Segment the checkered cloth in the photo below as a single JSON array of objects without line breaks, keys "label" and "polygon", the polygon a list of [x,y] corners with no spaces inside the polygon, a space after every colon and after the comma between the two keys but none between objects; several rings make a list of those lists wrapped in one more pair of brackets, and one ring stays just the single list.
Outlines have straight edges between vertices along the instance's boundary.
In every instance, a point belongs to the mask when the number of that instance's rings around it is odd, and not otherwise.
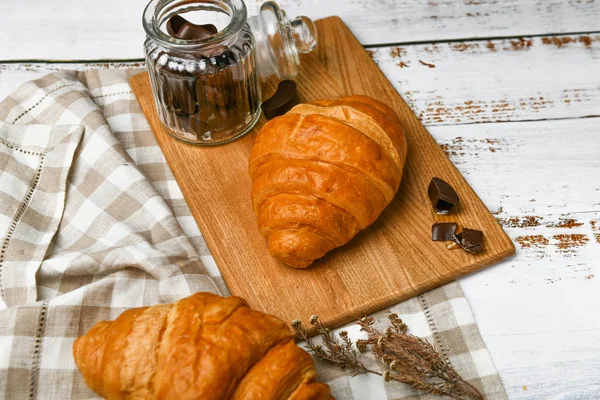
[{"label": "checkered cloth", "polygon": [[[0,105],[0,136],[0,382],[0,398],[29,399],[88,399],[97,397],[85,385],[73,361],[71,350],[73,341],[99,321],[116,318],[124,309],[174,301],[199,291],[229,294],[219,272],[127,82],[135,70],[95,70],[86,72],[62,71],[24,85]],[[453,283],[376,314],[383,324],[389,311],[398,313],[408,325],[411,332],[433,342],[462,375],[493,400],[506,398],[500,379],[478,331],[468,304],[457,284]],[[378,376],[351,376],[317,361],[320,378],[329,383],[337,399],[408,399],[425,398],[404,385],[392,382],[386,383]],[[345,327],[354,339],[361,336],[356,326]]]}]

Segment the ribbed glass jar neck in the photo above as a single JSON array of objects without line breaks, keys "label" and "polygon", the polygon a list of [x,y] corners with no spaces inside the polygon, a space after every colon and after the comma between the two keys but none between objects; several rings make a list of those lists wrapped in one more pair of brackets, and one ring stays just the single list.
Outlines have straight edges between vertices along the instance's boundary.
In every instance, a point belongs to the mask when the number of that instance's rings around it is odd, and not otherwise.
[{"label": "ribbed glass jar neck", "polygon": [[[188,52],[192,53],[202,49],[209,49],[216,46],[225,45],[236,38],[238,33],[244,28],[247,20],[247,10],[243,0],[152,0],[147,6],[143,15],[143,26],[149,38],[166,48],[176,50],[180,52]],[[199,40],[185,40],[171,37],[162,29],[171,16],[197,10],[226,13],[230,19],[227,26],[216,34],[208,38]]]}]

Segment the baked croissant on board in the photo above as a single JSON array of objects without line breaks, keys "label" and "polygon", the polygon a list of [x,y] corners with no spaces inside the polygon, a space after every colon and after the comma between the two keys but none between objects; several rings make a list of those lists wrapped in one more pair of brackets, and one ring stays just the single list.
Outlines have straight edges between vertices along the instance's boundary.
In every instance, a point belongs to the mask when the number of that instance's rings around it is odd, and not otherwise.
[{"label": "baked croissant on board", "polygon": [[88,386],[105,399],[167,400],[214,399],[250,400],[269,399],[310,400],[332,399],[329,388],[326,384],[315,382],[316,374],[311,356],[295,344],[292,329],[278,318],[250,309],[243,299],[236,297],[225,298],[209,293],[198,293],[175,303],[127,310],[114,321],[101,321],[73,343],[74,359]]},{"label": "baked croissant on board", "polygon": [[407,144],[399,119],[390,107],[374,99],[364,96],[350,96],[339,100],[323,101],[298,105],[287,113],[268,122],[257,135],[249,160],[249,171],[252,181],[252,200],[261,234],[267,239],[269,251],[273,257],[294,268],[305,268],[331,250],[347,243],[360,231],[372,224],[394,197],[399,187],[407,151]]}]

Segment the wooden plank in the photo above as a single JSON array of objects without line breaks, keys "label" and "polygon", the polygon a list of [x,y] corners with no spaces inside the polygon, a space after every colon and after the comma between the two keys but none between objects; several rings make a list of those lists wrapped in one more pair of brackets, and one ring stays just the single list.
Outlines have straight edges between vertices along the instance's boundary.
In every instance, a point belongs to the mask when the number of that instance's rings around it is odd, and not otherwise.
[{"label": "wooden plank", "polygon": [[385,47],[370,50],[374,60],[425,125],[452,124],[566,118],[600,115],[600,34],[525,38]]},{"label": "wooden plank", "polygon": [[[525,221],[511,224],[527,228],[544,225],[545,221],[535,216],[600,211],[600,159],[597,154],[600,147],[600,118],[584,118],[575,120],[536,121],[516,123],[482,124],[432,127],[431,132],[459,169],[473,185],[492,211],[510,227],[510,217],[516,217],[533,219],[532,224]],[[494,179],[500,175],[504,179]]]},{"label": "wooden plank", "polygon": [[[514,253],[514,246],[489,212],[446,157],[433,139],[379,71],[338,17],[319,21],[321,45],[331,55],[330,62],[336,57],[346,60],[344,72],[332,69],[333,77],[345,94],[366,94],[384,101],[398,112],[407,136],[409,154],[400,191],[392,203],[372,226],[339,251],[332,252],[307,270],[296,270],[279,264],[268,253],[265,242],[256,228],[256,219],[249,200],[250,182],[247,172],[247,161],[253,140],[252,134],[225,146],[202,148],[186,145],[165,134],[160,127],[146,74],[135,76],[131,83],[134,90],[178,183],[231,292],[249,300],[255,308],[274,314],[285,320],[305,319],[317,313],[325,324],[337,326],[408,298],[505,258]],[[461,195],[461,207],[452,217],[462,225],[483,230],[486,235],[486,250],[475,255],[460,251],[450,253],[443,244],[431,242],[432,211],[426,195],[427,186],[433,176],[441,177],[453,185]],[[332,79],[314,54],[304,60],[297,80],[301,99],[307,101],[337,97],[338,93],[331,83]],[[346,75],[349,71],[352,77],[360,76],[366,87],[353,89]]]},{"label": "wooden plank", "polygon": [[[600,114],[600,35],[581,35],[448,43],[443,44],[377,48],[371,50],[374,59],[388,79],[426,126],[504,121],[575,118]],[[107,63],[103,64],[0,64],[0,98],[11,92],[21,80],[32,79],[52,70],[62,69],[128,66],[132,63]],[[435,69],[424,65],[420,61],[435,65]]]},{"label": "wooden plank", "polygon": [[[353,0],[279,0],[290,16],[305,14],[316,19],[332,15],[340,15],[364,45],[421,41],[432,41],[481,37],[508,37],[525,35],[598,31],[600,3],[593,0],[430,0],[383,0],[375,1]],[[76,0],[49,1],[31,0],[26,3],[8,3],[0,14],[2,59],[51,59],[58,60],[81,59],[116,59],[141,58],[144,33],[141,24],[141,14],[148,0],[108,0],[82,3]],[[262,1],[246,1],[251,14],[255,13]]]}]

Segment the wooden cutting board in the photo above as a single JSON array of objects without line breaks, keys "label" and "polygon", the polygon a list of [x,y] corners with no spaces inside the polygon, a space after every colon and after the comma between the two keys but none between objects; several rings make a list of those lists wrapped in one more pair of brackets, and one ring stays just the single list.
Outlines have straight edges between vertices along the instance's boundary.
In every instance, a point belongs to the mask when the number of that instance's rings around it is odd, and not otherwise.
[{"label": "wooden cutting board", "polygon": [[[319,44],[316,51],[302,59],[301,70],[297,80],[302,101],[335,98],[341,95],[362,94],[374,97],[392,106],[401,118],[408,140],[408,157],[401,186],[395,199],[374,224],[345,246],[332,252],[307,270],[296,270],[279,263],[269,256],[265,240],[259,233],[250,199],[251,184],[247,170],[248,157],[257,131],[265,123],[263,118],[252,133],[232,143],[215,147],[201,147],[188,145],[174,139],[162,130],[155,109],[147,73],[136,75],[131,80],[132,87],[214,258],[232,294],[243,297],[256,309],[273,314],[287,321],[299,318],[306,321],[314,313],[330,327],[335,327],[409,298],[506,258],[515,253],[514,245],[482,202],[340,19],[333,17],[317,21],[319,32]],[[444,243],[431,241],[431,226],[435,219],[426,193],[429,182],[435,176],[444,179],[456,189],[462,200],[456,213],[442,219],[457,221],[464,226],[485,231],[485,251],[476,255],[469,254],[460,250],[448,251]],[[265,98],[272,93],[274,85],[269,83],[264,90]]]}]

